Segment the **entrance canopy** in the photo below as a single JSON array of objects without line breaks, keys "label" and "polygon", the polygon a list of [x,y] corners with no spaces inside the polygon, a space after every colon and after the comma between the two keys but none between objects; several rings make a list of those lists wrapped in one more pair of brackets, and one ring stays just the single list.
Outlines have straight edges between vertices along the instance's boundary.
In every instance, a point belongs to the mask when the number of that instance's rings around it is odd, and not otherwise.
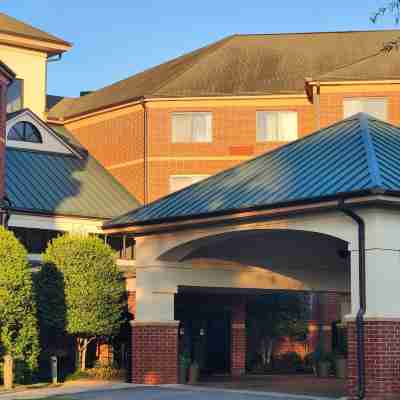
[{"label": "entrance canopy", "polygon": [[374,118],[366,114],[360,113],[271,152],[266,153],[249,161],[172,194],[141,208],[116,218],[105,224],[105,229],[137,228],[152,225],[215,217],[226,215],[320,202],[335,199],[346,199],[380,194],[398,196],[400,189],[400,177],[397,172],[400,167],[400,128]]}]

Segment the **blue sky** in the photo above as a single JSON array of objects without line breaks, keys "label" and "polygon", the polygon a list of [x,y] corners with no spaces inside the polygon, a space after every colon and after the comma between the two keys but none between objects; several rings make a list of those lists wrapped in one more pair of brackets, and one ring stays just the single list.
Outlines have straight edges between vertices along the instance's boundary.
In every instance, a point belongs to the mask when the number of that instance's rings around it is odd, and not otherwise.
[{"label": "blue sky", "polygon": [[290,0],[285,1],[257,0],[238,1],[234,0],[116,0],[112,1],[98,0],[0,0],[0,10],[23,21],[73,42],[74,48],[65,55],[62,61],[49,66],[48,93],[72,96],[78,95],[80,90],[90,90],[99,88],[157,64],[234,33],[260,33],[378,29],[395,27],[394,21],[388,16],[374,25],[369,20],[371,13],[390,0],[306,0],[302,1]]}]

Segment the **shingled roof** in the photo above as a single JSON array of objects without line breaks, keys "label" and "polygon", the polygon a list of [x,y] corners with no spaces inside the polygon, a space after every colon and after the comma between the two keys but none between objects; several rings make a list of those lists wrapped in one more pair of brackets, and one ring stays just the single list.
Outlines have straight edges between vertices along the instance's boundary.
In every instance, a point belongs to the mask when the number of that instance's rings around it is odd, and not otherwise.
[{"label": "shingled roof", "polygon": [[51,42],[57,44],[66,46],[70,46],[70,43],[60,38],[41,30],[21,21],[7,15],[3,13],[0,13],[0,32],[19,36],[38,40]]},{"label": "shingled roof", "polygon": [[378,191],[399,194],[400,188],[400,128],[364,114],[360,113],[306,137],[220,173],[159,200],[151,204],[112,220],[104,226],[108,228],[149,224],[231,213],[246,210],[263,209],[302,202],[309,202],[346,196],[366,194]]},{"label": "shingled roof", "polygon": [[49,112],[49,119],[67,118],[135,100],[152,97],[184,97],[283,94],[293,94],[304,93],[304,84],[305,78],[318,76],[376,53],[388,42],[400,34],[397,30],[378,31],[270,34],[250,35],[234,35],[165,63],[103,88],[83,97],[58,103],[56,107]]}]

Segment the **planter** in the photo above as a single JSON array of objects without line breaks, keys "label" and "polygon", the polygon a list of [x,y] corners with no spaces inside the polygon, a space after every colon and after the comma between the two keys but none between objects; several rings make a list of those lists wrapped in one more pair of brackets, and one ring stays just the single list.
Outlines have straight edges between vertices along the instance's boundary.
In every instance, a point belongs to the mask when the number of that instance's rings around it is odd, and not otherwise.
[{"label": "planter", "polygon": [[341,379],[345,379],[347,376],[347,366],[346,359],[343,357],[337,357],[335,361],[335,365],[336,377]]},{"label": "planter", "polygon": [[200,370],[199,365],[195,362],[191,364],[189,371],[189,384],[194,384],[198,383],[200,374]]},{"label": "planter", "polygon": [[318,364],[318,376],[322,378],[326,378],[330,376],[331,363],[327,361],[320,361]]}]

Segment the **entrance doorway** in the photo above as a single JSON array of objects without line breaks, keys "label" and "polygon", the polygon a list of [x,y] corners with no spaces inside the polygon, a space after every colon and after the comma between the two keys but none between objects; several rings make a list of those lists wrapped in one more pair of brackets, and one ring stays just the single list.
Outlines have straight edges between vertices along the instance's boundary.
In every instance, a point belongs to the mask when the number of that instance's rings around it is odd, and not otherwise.
[{"label": "entrance doorway", "polygon": [[229,374],[231,367],[230,363],[231,351],[231,318],[230,311],[218,308],[213,310],[206,306],[196,310],[191,309],[191,307],[176,307],[176,318],[181,321],[179,332],[179,355],[186,353],[192,361],[198,363],[202,376],[206,376],[218,374]]}]

